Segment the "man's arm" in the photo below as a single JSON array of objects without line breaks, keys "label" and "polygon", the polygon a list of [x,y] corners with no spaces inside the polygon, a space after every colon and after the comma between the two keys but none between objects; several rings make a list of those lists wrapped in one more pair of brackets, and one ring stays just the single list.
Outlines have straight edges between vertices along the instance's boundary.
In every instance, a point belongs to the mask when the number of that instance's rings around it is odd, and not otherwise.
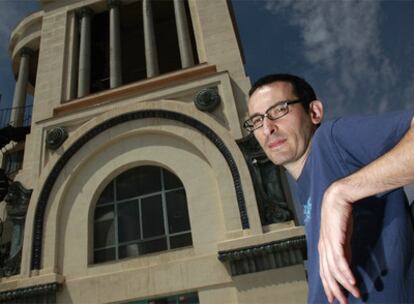
[{"label": "man's arm", "polygon": [[414,182],[414,117],[410,128],[395,147],[371,163],[350,175],[333,183],[326,191],[322,202],[320,236],[318,247],[320,258],[320,273],[325,292],[330,302],[337,298],[341,304],[347,301],[341,290],[340,285],[355,296],[359,298],[359,291],[354,277],[349,267],[350,255],[350,249],[352,210],[352,204],[366,197],[407,185]]}]

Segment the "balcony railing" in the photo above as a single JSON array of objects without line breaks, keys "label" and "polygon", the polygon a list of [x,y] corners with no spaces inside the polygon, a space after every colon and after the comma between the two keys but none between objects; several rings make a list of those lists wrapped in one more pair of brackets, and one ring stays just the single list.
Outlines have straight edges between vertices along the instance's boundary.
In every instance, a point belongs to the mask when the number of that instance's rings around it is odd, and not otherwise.
[{"label": "balcony railing", "polygon": [[[6,108],[0,109],[0,129],[5,127],[8,125],[13,125],[13,121],[10,121],[10,119],[12,111],[19,108],[14,108],[10,107],[12,108]],[[31,122],[32,114],[32,109],[33,105],[28,105],[26,106],[21,108],[24,112],[23,121],[23,125],[21,125],[21,127],[30,126]]]}]

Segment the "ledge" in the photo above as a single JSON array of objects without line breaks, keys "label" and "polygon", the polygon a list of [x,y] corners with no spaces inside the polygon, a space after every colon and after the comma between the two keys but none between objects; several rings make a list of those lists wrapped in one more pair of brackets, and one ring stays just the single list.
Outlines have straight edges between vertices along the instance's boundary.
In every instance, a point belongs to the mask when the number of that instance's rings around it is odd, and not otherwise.
[{"label": "ledge", "polygon": [[13,301],[17,299],[26,298],[34,298],[37,296],[41,296],[45,295],[54,294],[64,282],[64,277],[60,275],[56,274],[47,274],[49,275],[36,276],[28,278],[23,278],[19,276],[16,276],[8,278],[2,278],[0,281],[0,302],[7,301]]},{"label": "ledge", "polygon": [[33,299],[33,297],[51,294],[56,292],[61,284],[55,283],[48,283],[50,284],[37,285],[29,287],[24,288],[20,288],[13,290],[0,292],[0,300],[1,302],[6,301],[12,301],[18,299],[24,298],[28,298]]},{"label": "ledge", "polygon": [[128,97],[134,95],[141,94],[153,91],[173,85],[186,82],[213,74],[217,72],[216,66],[208,64],[201,64],[196,66],[161,75],[153,78],[147,79],[96,93],[80,98],[67,101],[62,105],[55,108],[54,111],[54,115],[62,115],[83,109],[109,103],[122,97]]},{"label": "ledge", "polygon": [[294,226],[293,220],[288,222],[273,224],[272,223],[271,227],[267,226],[263,226],[263,234],[247,236],[243,236],[236,238],[223,241],[218,244],[218,251],[229,251],[238,249],[243,248],[254,247],[269,243],[276,241],[282,241],[291,238],[302,236],[305,234],[304,227],[302,226]]},{"label": "ledge", "polygon": [[230,264],[231,274],[234,276],[244,274],[257,272],[272,269],[290,266],[298,264],[302,264],[304,259],[306,259],[306,240],[304,235],[258,245],[236,249],[218,252],[218,259],[223,262],[227,262]]},{"label": "ledge", "polygon": [[61,284],[64,282],[64,276],[54,273],[48,273],[50,274],[39,275],[35,275],[31,277],[23,277],[19,275],[8,277],[4,277],[0,279],[0,293],[2,293],[19,289],[23,289],[30,288],[36,286],[40,286],[52,284],[54,283]]}]

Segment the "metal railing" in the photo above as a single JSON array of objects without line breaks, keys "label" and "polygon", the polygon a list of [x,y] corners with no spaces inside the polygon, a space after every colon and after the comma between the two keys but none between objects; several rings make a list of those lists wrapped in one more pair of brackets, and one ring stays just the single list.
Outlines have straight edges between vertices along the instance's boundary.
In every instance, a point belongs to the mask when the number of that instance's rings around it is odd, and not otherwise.
[{"label": "metal railing", "polygon": [[[17,107],[13,108],[13,107],[9,108],[6,108],[0,109],[0,129],[12,124],[13,124],[13,121],[10,121],[11,114],[13,110],[18,109],[20,109]],[[26,105],[28,106],[20,107],[24,112],[23,120],[23,124],[22,127],[25,126],[30,126],[31,122],[32,114],[32,109],[33,105]]]}]

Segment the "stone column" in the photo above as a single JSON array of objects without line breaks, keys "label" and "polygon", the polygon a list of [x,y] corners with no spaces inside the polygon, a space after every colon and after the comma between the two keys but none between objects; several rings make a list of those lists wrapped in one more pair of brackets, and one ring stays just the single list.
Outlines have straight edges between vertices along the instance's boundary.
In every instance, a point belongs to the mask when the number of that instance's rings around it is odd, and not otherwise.
[{"label": "stone column", "polygon": [[79,63],[78,59],[79,55],[79,24],[78,15],[75,11],[68,13],[68,33],[69,37],[68,42],[68,51],[67,55],[65,59],[65,81],[66,85],[64,89],[64,100],[66,101],[74,99],[77,97],[77,91],[78,71]]},{"label": "stone column", "polygon": [[120,2],[117,0],[108,0],[108,4],[110,9],[109,13],[110,15],[110,88],[114,88],[120,86],[122,83],[121,51],[120,28],[120,21],[119,14]]},{"label": "stone column", "polygon": [[157,55],[156,37],[155,37],[152,12],[151,0],[143,0],[142,2],[143,6],[142,11],[143,9],[143,22],[144,30],[145,52],[146,66],[147,78],[155,76],[159,74],[158,60]]},{"label": "stone column", "polygon": [[190,36],[188,26],[186,13],[184,4],[183,0],[174,0],[174,8],[177,31],[181,60],[181,64],[183,68],[189,67],[194,65],[193,54],[191,44]]},{"label": "stone column", "polygon": [[29,70],[30,58],[34,52],[28,48],[23,48],[20,53],[20,62],[18,75],[14,93],[12,109],[10,119],[10,124],[15,127],[19,127],[23,126],[24,115],[26,102],[27,89],[29,74]]},{"label": "stone column", "polygon": [[90,9],[85,7],[80,10],[80,38],[79,55],[78,82],[78,92],[77,96],[82,97],[90,93],[91,54],[91,19],[94,12]]}]

